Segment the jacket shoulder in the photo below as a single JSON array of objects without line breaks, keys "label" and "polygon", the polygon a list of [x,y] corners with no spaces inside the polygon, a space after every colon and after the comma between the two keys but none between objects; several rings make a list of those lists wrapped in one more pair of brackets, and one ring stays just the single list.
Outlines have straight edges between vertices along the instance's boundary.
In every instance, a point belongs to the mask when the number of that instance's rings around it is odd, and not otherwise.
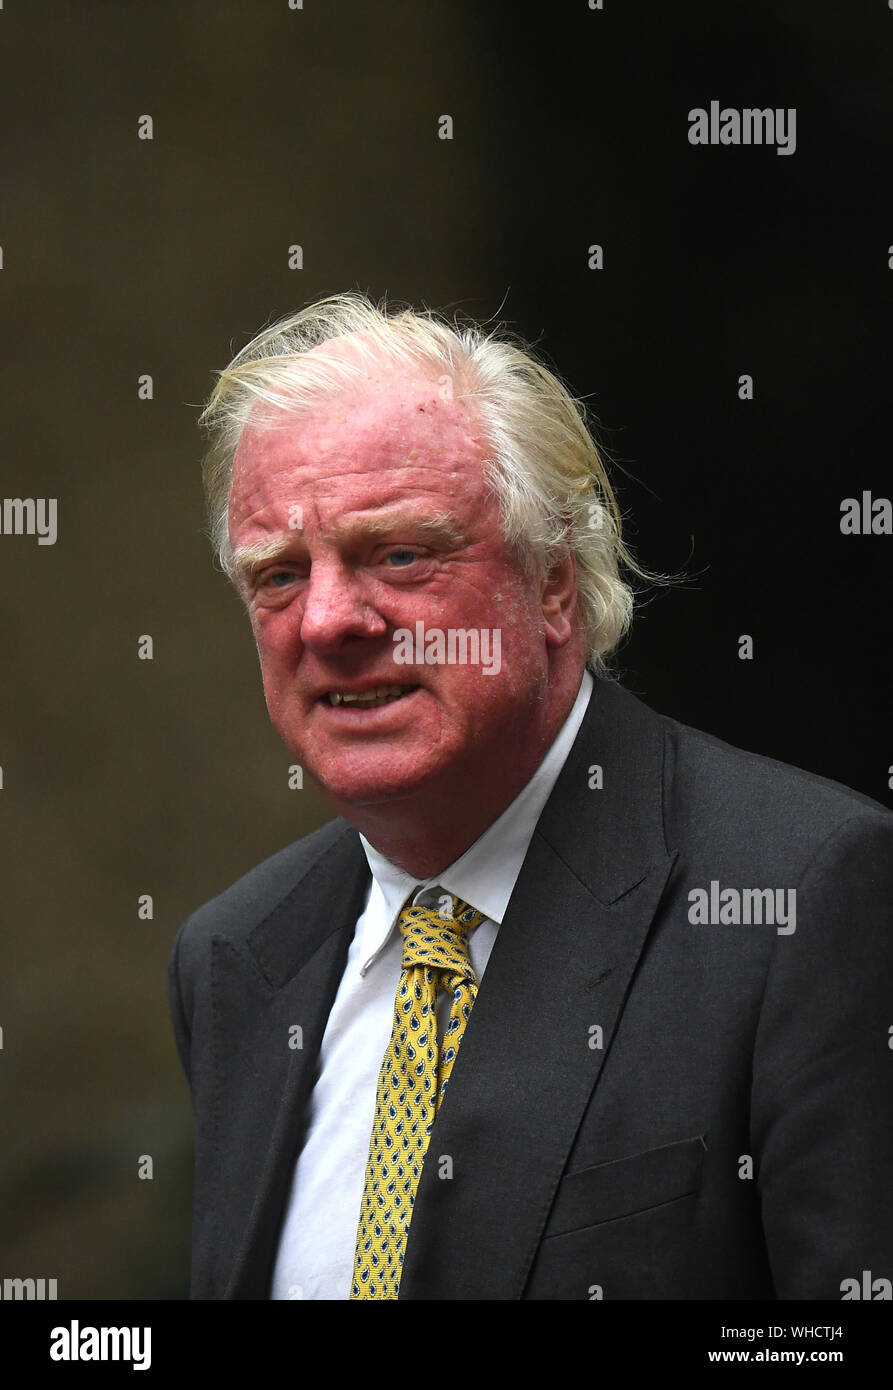
[{"label": "jacket shoulder", "polygon": [[729,838],[738,843],[764,844],[771,839],[792,852],[807,853],[851,821],[872,822],[889,832],[893,830],[893,813],[873,798],[831,779],[766,756],[742,749],[666,716],[660,716],[666,735],[665,785],[667,830],[697,821],[714,841]]},{"label": "jacket shoulder", "polygon": [[238,946],[248,937],[256,925],[271,913],[311,870],[349,836],[356,837],[357,833],[344,819],[338,817],[313,832],[286,846],[252,868],[221,892],[194,910],[179,929],[178,937],[187,936],[194,941],[222,935]]}]

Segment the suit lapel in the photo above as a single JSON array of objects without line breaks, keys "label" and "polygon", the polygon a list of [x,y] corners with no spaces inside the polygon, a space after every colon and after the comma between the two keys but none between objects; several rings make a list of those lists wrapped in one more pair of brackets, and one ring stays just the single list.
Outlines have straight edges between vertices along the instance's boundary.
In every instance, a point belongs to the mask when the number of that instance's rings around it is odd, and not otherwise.
[{"label": "suit lapel", "polygon": [[[659,718],[619,686],[597,679],[585,720],[536,830],[492,952],[435,1127],[419,1187],[407,1245],[400,1297],[436,1299],[519,1299],[577,1130],[611,1043],[634,972],[674,859],[665,846],[662,824],[663,731]],[[603,769],[603,789],[589,789],[589,770],[595,763]],[[602,1048],[590,1046],[595,1025],[603,1030]]]},{"label": "suit lapel", "polygon": [[[248,941],[249,954],[241,954],[220,938],[213,957],[214,1042],[218,1081],[216,1162],[222,1167],[214,1199],[220,1208],[221,1238],[217,1281],[225,1298],[266,1298],[279,1228],[302,1135],[309,1096],[316,1078],[319,1049],[369,882],[368,866],[356,832],[348,828],[318,859],[274,911],[255,928]],[[297,1024],[302,1035],[289,1033]]]}]

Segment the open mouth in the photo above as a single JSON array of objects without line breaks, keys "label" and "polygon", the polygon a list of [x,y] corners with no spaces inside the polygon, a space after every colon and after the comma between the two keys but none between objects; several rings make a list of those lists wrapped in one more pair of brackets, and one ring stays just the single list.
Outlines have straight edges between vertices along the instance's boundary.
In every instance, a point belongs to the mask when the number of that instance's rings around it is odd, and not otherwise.
[{"label": "open mouth", "polygon": [[333,691],[324,696],[323,700],[331,706],[360,710],[376,708],[396,701],[417,690],[419,686],[383,685],[373,689],[359,693]]}]

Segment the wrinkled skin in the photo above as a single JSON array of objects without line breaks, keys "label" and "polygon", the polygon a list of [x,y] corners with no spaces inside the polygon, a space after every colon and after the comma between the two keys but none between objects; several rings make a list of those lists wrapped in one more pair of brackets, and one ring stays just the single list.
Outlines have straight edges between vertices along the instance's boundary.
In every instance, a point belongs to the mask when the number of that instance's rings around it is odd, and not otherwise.
[{"label": "wrinkled skin", "polygon": [[[242,435],[233,470],[228,524],[235,557],[252,562],[238,577],[258,648],[269,715],[282,740],[342,813],[386,855],[419,877],[431,876],[456,859],[508,805],[535,770],[566,717],[579,686],[585,653],[575,614],[575,567],[570,557],[539,581],[529,576],[503,541],[497,503],[484,482],[481,465],[488,452],[473,406],[451,381],[384,367],[370,371],[362,387],[325,403],[310,415],[281,412],[254,417]],[[428,629],[500,629],[501,669],[488,675],[483,665],[396,664],[394,632],[420,622]],[[331,706],[328,692],[362,690],[390,684],[418,687],[411,694],[375,710]],[[446,515],[450,523],[431,527],[432,520]]]}]

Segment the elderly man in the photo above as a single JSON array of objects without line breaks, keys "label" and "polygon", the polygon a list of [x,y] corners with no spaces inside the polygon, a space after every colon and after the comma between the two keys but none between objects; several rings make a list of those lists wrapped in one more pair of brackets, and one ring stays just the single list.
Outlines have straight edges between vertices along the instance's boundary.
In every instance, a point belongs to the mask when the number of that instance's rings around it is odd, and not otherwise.
[{"label": "elderly man", "polygon": [[271,721],[292,754],[328,795],[338,818],[258,866],[183,923],[171,953],[171,1010],[197,1122],[192,1297],[352,1299],[839,1299],[868,1272],[876,1294],[893,1275],[891,1083],[893,816],[864,795],[729,746],[653,712],[609,677],[604,664],[626,629],[632,605],[616,502],[582,412],[555,377],[514,341],[419,312],[390,313],[357,294],[328,298],[263,332],[223,371],[203,418],[213,437],[205,474],[215,542],[251,618]]}]

